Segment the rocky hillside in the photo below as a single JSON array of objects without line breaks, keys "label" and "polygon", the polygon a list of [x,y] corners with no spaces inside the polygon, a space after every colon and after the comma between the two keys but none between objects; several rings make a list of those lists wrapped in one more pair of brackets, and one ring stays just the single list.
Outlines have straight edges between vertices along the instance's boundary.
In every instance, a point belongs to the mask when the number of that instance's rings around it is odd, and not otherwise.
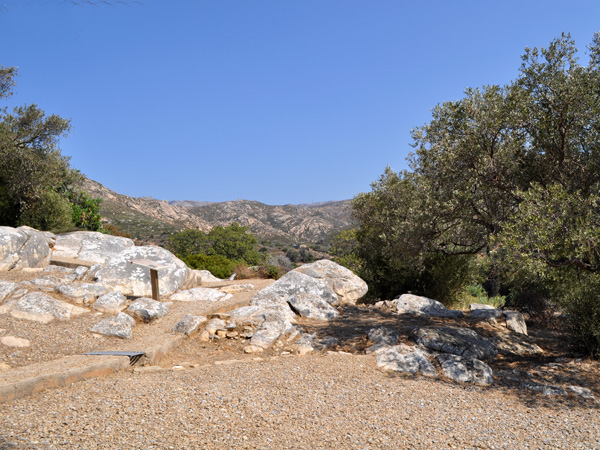
[{"label": "rocky hillside", "polygon": [[260,238],[285,243],[315,243],[328,238],[351,224],[349,201],[326,202],[313,204],[273,206],[254,201],[243,200],[215,203],[185,200],[169,202],[148,197],[135,198],[117,193],[92,180],[86,179],[81,188],[93,197],[102,199],[101,213],[105,221],[118,227],[139,241],[161,243],[170,233],[187,228],[198,228],[206,232],[216,225],[228,225],[234,222],[247,227]]},{"label": "rocky hillside", "polygon": [[330,202],[322,204],[308,205],[289,205],[273,206],[254,201],[239,200],[188,208],[189,211],[211,225],[227,225],[235,221],[243,226],[248,226],[252,232],[263,239],[286,242],[316,243],[325,239],[345,228],[351,224],[349,201]]},{"label": "rocky hillside", "polygon": [[199,228],[206,231],[210,230],[211,225],[203,221],[197,216],[192,214],[185,208],[179,206],[171,205],[166,201],[148,197],[136,198],[116,193],[95,181],[87,179],[83,182],[82,189],[92,197],[102,199],[101,212],[104,221],[116,226],[139,241],[160,243],[169,235],[176,231],[187,228]]}]

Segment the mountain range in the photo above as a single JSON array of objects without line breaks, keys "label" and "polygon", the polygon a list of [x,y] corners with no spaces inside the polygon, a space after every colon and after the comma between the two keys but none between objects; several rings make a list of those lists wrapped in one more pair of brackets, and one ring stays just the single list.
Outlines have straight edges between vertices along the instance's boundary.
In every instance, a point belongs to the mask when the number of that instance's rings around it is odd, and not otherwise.
[{"label": "mountain range", "polygon": [[114,225],[140,242],[163,243],[168,236],[174,232],[189,228],[199,229],[205,232],[218,225],[227,226],[234,222],[247,227],[262,241],[269,241],[288,244],[313,244],[325,242],[340,231],[352,226],[351,209],[349,200],[297,205],[268,205],[256,201],[242,200],[222,202],[208,202],[187,200],[179,201],[158,200],[151,197],[131,197],[114,192],[96,181],[85,179],[80,187],[91,197],[102,199],[101,212],[104,222]]}]

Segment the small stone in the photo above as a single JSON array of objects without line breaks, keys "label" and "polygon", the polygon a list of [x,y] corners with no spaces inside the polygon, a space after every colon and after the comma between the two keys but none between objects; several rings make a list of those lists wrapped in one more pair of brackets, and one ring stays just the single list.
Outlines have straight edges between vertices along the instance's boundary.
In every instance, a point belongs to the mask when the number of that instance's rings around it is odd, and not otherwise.
[{"label": "small stone", "polygon": [[232,339],[237,339],[239,337],[239,333],[235,331],[231,331],[226,333],[226,337]]},{"label": "small stone", "polygon": [[80,280],[84,278],[89,269],[85,266],[78,266],[74,271],[75,277],[76,275],[76,280]]},{"label": "small stone", "polygon": [[215,334],[218,329],[225,329],[226,324],[222,319],[216,318],[212,318],[207,324],[205,328],[205,330],[209,332],[211,334]]},{"label": "small stone", "polygon": [[216,312],[218,313],[212,313],[207,316],[209,320],[210,319],[218,319],[225,320],[230,319],[230,314],[226,313],[220,313]]},{"label": "small stone", "polygon": [[219,338],[223,338],[227,337],[227,333],[228,334],[226,330],[216,330],[216,334]]},{"label": "small stone", "polygon": [[567,390],[568,389],[575,394],[585,399],[593,399],[595,398],[590,389],[577,386],[567,386]]},{"label": "small stone", "polygon": [[244,352],[248,354],[255,353],[260,353],[264,351],[265,350],[261,347],[257,345],[249,345],[245,347],[244,348]]},{"label": "small stone", "polygon": [[171,370],[176,371],[186,370],[184,369],[186,368],[180,365],[176,365],[171,368]]},{"label": "small stone", "polygon": [[314,351],[314,349],[311,345],[307,344],[299,344],[295,346],[295,351],[298,355],[303,356],[310,353]]},{"label": "small stone", "polygon": [[206,322],[207,318],[203,316],[194,316],[190,314],[187,314],[177,323],[173,329],[173,333],[183,334],[188,336],[196,332],[202,323]]},{"label": "small stone", "polygon": [[198,339],[199,339],[200,342],[206,342],[210,341],[210,334],[207,330],[203,330],[200,334]]},{"label": "small stone", "polygon": [[0,339],[0,343],[6,346],[13,347],[23,348],[26,347],[30,347],[31,344],[29,340],[12,336],[5,336]]},{"label": "small stone", "polygon": [[168,309],[166,305],[160,302],[146,297],[142,297],[133,302],[127,309],[127,312],[135,318],[146,323],[149,323],[162,317],[168,313]]}]

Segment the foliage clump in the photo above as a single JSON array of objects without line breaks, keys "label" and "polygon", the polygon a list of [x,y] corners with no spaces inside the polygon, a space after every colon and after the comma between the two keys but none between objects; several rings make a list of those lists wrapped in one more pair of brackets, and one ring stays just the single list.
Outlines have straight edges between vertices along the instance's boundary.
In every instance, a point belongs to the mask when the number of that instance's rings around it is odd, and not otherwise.
[{"label": "foliage clump", "polygon": [[227,226],[216,226],[207,233],[193,229],[185,230],[171,235],[167,242],[167,248],[174,253],[193,269],[208,270],[214,275],[220,278],[227,278],[235,272],[242,272],[242,266],[257,266],[265,262],[265,254],[257,251],[258,241],[256,237],[249,232],[247,227],[240,226],[237,222]]}]

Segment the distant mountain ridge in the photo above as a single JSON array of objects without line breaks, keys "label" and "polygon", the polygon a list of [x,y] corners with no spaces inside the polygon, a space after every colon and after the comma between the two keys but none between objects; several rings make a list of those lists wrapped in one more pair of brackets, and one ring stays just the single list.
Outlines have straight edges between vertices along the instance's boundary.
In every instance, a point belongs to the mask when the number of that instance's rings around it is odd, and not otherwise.
[{"label": "distant mountain ridge", "polygon": [[215,203],[202,201],[184,200],[165,201],[147,197],[136,198],[117,193],[95,181],[86,179],[80,188],[93,197],[102,199],[101,210],[103,220],[116,226],[139,241],[161,243],[172,233],[187,228],[195,228],[206,232],[216,225],[227,226],[234,222],[247,227],[262,240],[289,243],[316,243],[327,239],[342,230],[351,226],[352,222],[349,200],[324,202],[299,205],[267,205],[256,201],[242,200]]}]

